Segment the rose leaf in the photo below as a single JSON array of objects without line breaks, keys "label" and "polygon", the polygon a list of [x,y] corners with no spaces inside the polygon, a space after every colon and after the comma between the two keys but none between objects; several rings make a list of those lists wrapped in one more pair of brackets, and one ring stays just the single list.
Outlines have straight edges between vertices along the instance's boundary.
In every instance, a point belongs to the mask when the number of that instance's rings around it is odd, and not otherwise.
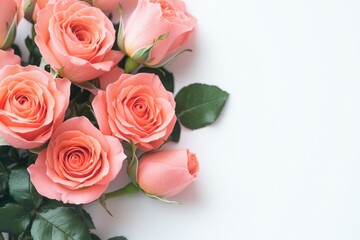
[{"label": "rose leaf", "polygon": [[216,86],[214,86],[203,84],[196,83],[185,87],[180,90],[177,94],[175,98],[176,104],[176,112],[178,119],[182,125],[190,129],[196,129],[204,127],[213,123],[219,116],[228,98],[229,94]]},{"label": "rose leaf", "polygon": [[47,211],[36,214],[31,230],[31,234],[34,240],[51,239],[67,239],[76,240],[91,239],[89,230],[87,226],[82,217],[77,214],[74,209],[63,207],[59,207],[59,208],[47,210]]},{"label": "rose leaf", "polygon": [[37,192],[35,188],[31,183],[30,179],[29,174],[26,169],[22,168],[20,169],[15,169],[11,171],[9,179],[9,190],[10,194],[14,199],[16,202],[27,207],[31,209],[38,208],[42,202],[42,196]]},{"label": "rose leaf", "polygon": [[19,234],[25,231],[30,222],[30,211],[19,205],[13,203],[9,203],[2,207],[0,209],[0,232],[9,232],[15,234]]},{"label": "rose leaf", "polygon": [[8,172],[2,163],[0,161],[0,194],[5,193],[3,192],[7,189],[9,177],[9,173]]}]

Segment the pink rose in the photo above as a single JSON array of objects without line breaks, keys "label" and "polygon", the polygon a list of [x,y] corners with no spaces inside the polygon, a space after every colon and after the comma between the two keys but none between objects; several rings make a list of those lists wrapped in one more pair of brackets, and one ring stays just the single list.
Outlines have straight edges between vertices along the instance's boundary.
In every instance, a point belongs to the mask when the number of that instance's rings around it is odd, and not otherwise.
[{"label": "pink rose", "polygon": [[171,133],[176,121],[175,110],[175,102],[172,93],[166,91],[157,75],[146,73],[140,73],[135,75],[122,74],[117,82],[107,85],[106,91],[99,91],[92,104],[101,131],[106,134],[111,134],[123,140],[131,139],[141,150],[151,150],[160,147]]},{"label": "pink rose", "polygon": [[[55,0],[36,0],[35,5],[33,10],[34,10],[31,18],[35,23],[37,20],[37,15],[39,11],[46,7],[46,5],[48,2],[53,3],[55,3]],[[28,19],[29,21],[31,20],[29,19]]]},{"label": "pink rose", "polygon": [[0,69],[0,133],[7,143],[17,148],[28,149],[40,147],[49,140],[54,130],[63,120],[67,108],[70,95],[70,82],[65,79],[54,79],[52,75],[39,67],[33,66],[22,67],[19,65],[8,65]]},{"label": "pink rose", "polygon": [[14,0],[2,0],[0,10],[0,49],[6,49],[10,48],[15,38],[16,33],[17,17],[18,19],[17,14],[18,2]]},{"label": "pink rose", "polygon": [[118,139],[110,136],[106,136],[93,126],[87,118],[83,117],[76,117],[66,121],[57,128],[52,137],[47,148],[39,153],[38,157],[35,163],[28,168],[30,174],[30,178],[37,191],[43,196],[61,201],[65,203],[84,204],[91,202],[99,198],[107,188],[110,182],[114,179],[121,169],[123,160],[126,158],[121,144]]},{"label": "pink rose", "polygon": [[100,89],[105,90],[106,88],[109,84],[114,82],[117,81],[124,72],[124,70],[118,67],[114,67],[110,72],[104,74],[99,77],[100,87]]},{"label": "pink rose", "polygon": [[98,8],[105,12],[110,12],[119,11],[119,5],[121,4],[122,7],[125,12],[132,8],[132,6],[136,5],[137,1],[138,0],[93,0],[93,5]]},{"label": "pink rose", "polygon": [[49,2],[53,3],[56,1],[54,0],[36,0],[36,4],[37,4],[40,10],[46,7],[46,4]]},{"label": "pink rose", "polygon": [[36,34],[35,41],[38,46],[41,53],[48,63],[57,70],[63,68],[61,75],[75,82],[84,82],[95,78],[111,70],[121,59],[124,55],[119,51],[115,51],[111,50],[115,40],[115,31],[112,23],[100,9],[91,6],[86,2],[74,0],[60,0],[53,4],[49,3],[38,14],[38,18],[35,27]]},{"label": "pink rose", "polygon": [[14,54],[14,50],[12,49],[7,50],[5,51],[0,49],[0,69],[5,66],[8,65],[14,65],[22,63],[20,57]]},{"label": "pink rose", "polygon": [[167,198],[175,195],[180,192],[196,179],[196,175],[199,170],[199,164],[195,154],[192,153],[187,150],[169,150],[167,151],[160,151],[145,155],[139,160],[138,175],[138,183],[141,189],[147,193],[155,196]]},{"label": "pink rose", "polygon": [[[136,8],[129,18],[125,26],[123,44],[124,46],[122,50],[129,56],[133,58],[136,62],[147,65],[152,66],[160,64],[182,47],[187,40],[189,35],[193,30],[197,20],[186,11],[185,5],[182,0],[139,0]],[[143,48],[152,45],[160,36],[164,36],[168,34],[164,39],[158,41],[154,46],[149,57],[138,56],[137,52]]]}]

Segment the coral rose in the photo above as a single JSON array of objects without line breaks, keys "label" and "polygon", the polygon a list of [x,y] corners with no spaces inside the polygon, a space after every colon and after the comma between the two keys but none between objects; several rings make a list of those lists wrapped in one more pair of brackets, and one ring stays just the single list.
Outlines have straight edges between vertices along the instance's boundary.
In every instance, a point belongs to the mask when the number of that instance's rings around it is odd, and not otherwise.
[{"label": "coral rose", "polygon": [[146,73],[140,73],[135,75],[123,74],[120,76],[119,80],[107,86],[106,91],[99,91],[92,104],[101,131],[107,134],[111,134],[123,140],[131,139],[140,149],[145,151],[155,149],[162,145],[171,133],[176,121],[175,110],[175,102],[172,93],[166,91],[157,75]]},{"label": "coral rose", "polygon": [[14,54],[14,50],[12,49],[7,50],[5,51],[0,49],[0,69],[5,66],[8,65],[13,65],[20,64],[21,60],[20,57]]},{"label": "coral rose", "polygon": [[196,179],[196,175],[199,170],[199,164],[195,154],[192,153],[187,150],[168,150],[166,151],[161,151],[144,155],[139,161],[138,174],[138,183],[141,189],[147,193],[153,195],[166,198],[175,195],[180,192]]},{"label": "coral rose", "polygon": [[95,78],[111,70],[121,59],[124,55],[119,51],[111,50],[115,40],[115,31],[112,23],[100,9],[91,6],[86,2],[74,0],[60,0],[53,3],[48,3],[45,8],[39,11],[35,28],[36,34],[35,41],[42,55],[49,64],[57,70],[63,68],[61,75],[75,82],[84,82]]},{"label": "coral rose", "polygon": [[93,0],[93,5],[98,8],[105,12],[112,12],[119,11],[119,5],[121,4],[122,7],[124,11],[127,11],[132,8],[133,5],[136,5],[137,1],[138,0],[110,0],[112,1],[106,0]]},{"label": "coral rose", "polygon": [[18,15],[17,17],[18,2],[14,0],[2,0],[0,10],[0,49],[6,49],[10,48],[13,43],[15,39],[17,22]]},{"label": "coral rose", "polygon": [[40,152],[35,163],[28,168],[30,174],[30,178],[37,191],[43,196],[61,201],[65,203],[83,204],[91,202],[99,198],[107,188],[110,182],[114,179],[121,169],[123,160],[126,158],[121,143],[115,137],[103,135],[100,131],[93,126],[87,118],[83,117],[78,117],[67,120],[57,128],[49,143],[48,148]]},{"label": "coral rose", "polygon": [[65,79],[54,79],[52,75],[39,67],[33,66],[22,67],[18,65],[8,65],[0,69],[0,135],[11,145],[17,148],[28,149],[40,147],[49,140],[54,130],[63,120],[67,108],[70,95],[70,82]]},{"label": "coral rose", "polygon": [[[194,17],[187,13],[184,2],[181,0],[139,0],[137,6],[129,18],[125,26],[123,39],[118,39],[119,47],[129,56],[139,63],[151,66],[157,65],[162,63],[169,57],[177,51],[184,45],[188,38],[189,34],[193,31],[196,21]],[[138,53],[143,52],[142,48],[150,46],[155,42],[156,42],[151,51],[151,55],[143,54],[144,55]],[[162,36],[162,40],[158,40],[160,36]]]},{"label": "coral rose", "polygon": [[120,76],[124,73],[123,69],[118,67],[116,67],[111,70],[111,71],[100,76],[99,79],[100,89],[105,90],[107,86],[111,83],[112,83],[118,80]]}]

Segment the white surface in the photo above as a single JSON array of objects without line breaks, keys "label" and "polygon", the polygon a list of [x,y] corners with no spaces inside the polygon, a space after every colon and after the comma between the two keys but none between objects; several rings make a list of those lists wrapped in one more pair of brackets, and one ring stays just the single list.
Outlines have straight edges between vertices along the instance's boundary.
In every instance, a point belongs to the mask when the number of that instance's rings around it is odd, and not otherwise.
[{"label": "white surface", "polygon": [[[147,198],[139,194],[109,201],[108,205],[114,217],[109,216],[96,202],[87,208],[93,217],[97,228],[96,233],[104,239],[117,235],[124,235],[130,240],[196,240],[200,239],[213,240],[223,239],[230,240],[360,240],[360,39],[360,0],[261,0],[242,1],[226,0],[186,0],[188,8],[198,19],[197,32],[190,45],[194,50],[194,54],[181,56],[170,67],[175,73],[177,89],[192,82],[202,82],[219,86],[230,93],[230,98],[221,118],[211,127],[195,131],[183,130],[180,143],[169,148],[189,148],[197,154],[201,164],[201,171],[196,182],[183,193],[173,198],[185,204],[180,206],[168,205]],[[118,180],[111,188],[116,188],[122,181]]]}]

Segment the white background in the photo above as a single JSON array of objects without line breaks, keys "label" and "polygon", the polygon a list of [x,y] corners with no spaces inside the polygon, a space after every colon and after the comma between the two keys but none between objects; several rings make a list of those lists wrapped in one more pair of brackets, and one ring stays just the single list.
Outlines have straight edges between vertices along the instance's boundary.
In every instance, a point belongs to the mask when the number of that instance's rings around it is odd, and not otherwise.
[{"label": "white background", "polygon": [[[198,18],[197,30],[189,44],[195,53],[182,55],[168,67],[175,73],[177,91],[183,86],[195,82],[200,82],[217,85],[231,94],[221,117],[210,127],[195,131],[183,130],[180,144],[168,146],[171,148],[188,148],[197,154],[201,167],[197,181],[182,193],[173,198],[184,205],[167,205],[138,194],[108,201],[108,205],[114,217],[109,216],[97,202],[86,208],[93,216],[97,229],[96,233],[104,239],[117,235],[124,235],[130,240],[196,240],[200,239],[213,240],[223,239],[230,240],[356,240],[360,239],[360,33],[360,0],[206,0],[187,0],[188,11]],[[114,189],[125,183],[118,179],[110,188]]]}]

